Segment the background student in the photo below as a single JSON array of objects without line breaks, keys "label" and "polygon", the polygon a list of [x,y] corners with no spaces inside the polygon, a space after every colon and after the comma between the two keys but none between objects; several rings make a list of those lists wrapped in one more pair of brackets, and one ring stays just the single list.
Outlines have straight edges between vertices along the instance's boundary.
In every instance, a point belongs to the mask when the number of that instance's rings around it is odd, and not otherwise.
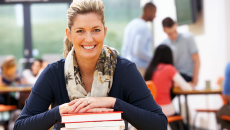
[{"label": "background student", "polygon": [[[186,82],[173,65],[173,58],[171,50],[167,45],[161,45],[156,48],[154,56],[146,72],[145,77],[144,77],[146,81],[152,80],[156,86],[157,94],[156,100],[157,104],[161,106],[163,113],[167,116],[172,116],[177,115],[170,96],[170,90],[171,90],[173,86],[173,82],[174,82],[179,85],[179,87],[183,90],[192,90],[192,89],[191,85]],[[171,128],[174,130],[179,130],[179,126],[175,125],[175,123],[170,123]]]},{"label": "background student", "polygon": [[162,22],[163,27],[164,31],[168,36],[168,38],[161,43],[164,44],[168,45],[171,49],[173,53],[173,59],[174,59],[173,63],[175,67],[179,72],[184,79],[188,82],[191,82],[192,86],[196,86],[198,82],[198,78],[200,66],[200,60],[197,47],[194,39],[193,35],[189,33],[178,33],[177,30],[177,23],[172,20],[171,18],[167,17]]}]

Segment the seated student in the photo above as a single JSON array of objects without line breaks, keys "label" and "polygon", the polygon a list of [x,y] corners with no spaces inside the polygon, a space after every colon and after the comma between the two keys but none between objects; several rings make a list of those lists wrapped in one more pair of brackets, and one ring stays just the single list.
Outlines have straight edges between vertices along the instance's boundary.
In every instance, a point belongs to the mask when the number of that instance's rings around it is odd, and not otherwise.
[{"label": "seated student", "polygon": [[40,70],[42,66],[42,60],[38,59],[34,60],[34,61],[31,66],[31,69],[26,69],[22,72],[22,76],[25,81],[27,84],[31,84],[31,85],[35,84],[36,81],[40,73],[41,73]]},{"label": "seated student", "polygon": [[172,116],[176,114],[176,111],[172,103],[172,100],[170,96],[170,91],[173,86],[173,82],[177,83],[182,90],[192,90],[192,87],[186,82],[175,68],[173,65],[173,59],[171,49],[166,45],[159,45],[156,50],[153,58],[146,72],[145,77],[144,77],[146,81],[151,80],[153,81],[156,86],[157,90],[157,96],[155,100],[156,100],[157,104],[161,106],[164,114],[167,116]]},{"label": "seated student", "polygon": [[218,124],[220,124],[222,129],[225,129],[223,128],[230,130],[230,125],[229,121],[222,120],[221,117],[222,115],[226,115],[230,116],[230,103],[229,105],[230,99],[230,62],[229,62],[226,68],[225,72],[225,76],[223,88],[222,95],[223,93],[224,101],[225,99],[228,103],[225,105],[217,112],[216,117]]},{"label": "seated student", "polygon": [[[17,74],[16,69],[16,62],[14,56],[7,56],[2,65],[1,64],[0,73],[0,87],[13,85],[13,83],[20,83],[20,79]],[[6,101],[8,94],[2,93],[0,97],[0,104],[6,104]],[[11,97],[11,104],[18,104],[15,102],[17,102],[15,98],[11,96],[10,99]]]}]

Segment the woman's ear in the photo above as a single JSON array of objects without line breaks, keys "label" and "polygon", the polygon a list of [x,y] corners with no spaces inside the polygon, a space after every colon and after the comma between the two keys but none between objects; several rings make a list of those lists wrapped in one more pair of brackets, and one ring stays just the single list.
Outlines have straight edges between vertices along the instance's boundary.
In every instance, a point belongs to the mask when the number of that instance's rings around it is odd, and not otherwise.
[{"label": "woman's ear", "polygon": [[66,28],[66,35],[70,42],[72,42],[71,36],[69,28]]},{"label": "woman's ear", "polygon": [[104,37],[106,37],[107,33],[107,27],[105,25],[104,30]]}]

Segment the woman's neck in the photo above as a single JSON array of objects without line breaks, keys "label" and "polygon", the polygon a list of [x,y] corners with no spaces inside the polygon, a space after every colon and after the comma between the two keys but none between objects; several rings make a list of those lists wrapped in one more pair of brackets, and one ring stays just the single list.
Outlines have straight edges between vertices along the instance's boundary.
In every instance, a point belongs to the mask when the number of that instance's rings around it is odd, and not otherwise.
[{"label": "woman's neck", "polygon": [[97,62],[97,58],[92,59],[88,60],[89,59],[85,60],[86,59],[77,60],[77,63],[79,67],[81,75],[84,76],[82,77],[88,76],[86,77],[91,76],[94,74],[95,68]]}]

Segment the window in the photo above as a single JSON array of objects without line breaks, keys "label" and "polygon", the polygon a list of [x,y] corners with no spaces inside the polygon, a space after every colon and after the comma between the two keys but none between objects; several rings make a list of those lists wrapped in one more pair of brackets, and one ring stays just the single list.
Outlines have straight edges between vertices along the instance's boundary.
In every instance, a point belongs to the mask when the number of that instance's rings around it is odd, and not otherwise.
[{"label": "window", "polygon": [[65,29],[67,26],[67,20],[66,15],[68,7],[68,3],[49,4],[45,3],[47,4],[41,3],[43,4],[32,4],[31,7],[31,15],[32,29],[33,57],[38,58],[42,58],[44,54],[56,54],[61,56],[63,51],[63,41],[65,34]]},{"label": "window", "polygon": [[10,5],[0,5],[0,47],[0,56],[7,55],[13,55],[15,56],[17,60],[23,57],[23,47],[24,43],[23,36],[23,9],[21,4],[14,4]]},{"label": "window", "polygon": [[124,30],[127,24],[133,19],[140,16],[141,13],[140,0],[102,0],[104,4],[105,8],[105,24],[107,27],[107,35],[105,39],[104,44],[115,48],[120,52],[121,52],[122,41],[123,39]]}]

